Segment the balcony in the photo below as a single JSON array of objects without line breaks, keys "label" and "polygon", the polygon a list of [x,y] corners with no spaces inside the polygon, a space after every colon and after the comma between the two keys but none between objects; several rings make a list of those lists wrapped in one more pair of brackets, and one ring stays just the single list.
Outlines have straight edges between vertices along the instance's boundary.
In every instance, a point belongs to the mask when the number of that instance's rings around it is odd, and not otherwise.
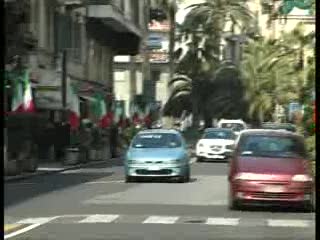
[{"label": "balcony", "polygon": [[88,31],[92,36],[103,44],[108,45],[114,48],[116,55],[136,55],[139,51],[140,41],[142,37],[142,32],[138,27],[125,17],[121,4],[119,4],[119,0],[114,1],[110,0],[109,1],[95,0],[89,0],[85,1],[87,12],[87,27]]}]

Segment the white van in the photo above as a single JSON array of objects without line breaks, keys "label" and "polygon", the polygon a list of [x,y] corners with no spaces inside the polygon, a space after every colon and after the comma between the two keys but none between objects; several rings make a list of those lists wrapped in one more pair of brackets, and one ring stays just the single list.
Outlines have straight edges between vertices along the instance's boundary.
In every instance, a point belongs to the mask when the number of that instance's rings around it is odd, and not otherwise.
[{"label": "white van", "polygon": [[246,124],[243,120],[239,119],[220,119],[217,125],[218,128],[232,128],[236,135],[240,133],[240,131],[247,129],[247,125]]}]

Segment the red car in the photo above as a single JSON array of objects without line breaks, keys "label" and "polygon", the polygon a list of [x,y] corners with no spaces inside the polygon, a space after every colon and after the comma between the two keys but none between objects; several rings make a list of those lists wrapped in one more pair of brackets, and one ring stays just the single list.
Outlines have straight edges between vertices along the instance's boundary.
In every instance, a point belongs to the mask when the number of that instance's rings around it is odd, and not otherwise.
[{"label": "red car", "polygon": [[253,129],[242,131],[235,144],[233,155],[230,161],[229,184],[229,205],[230,209],[238,209],[243,205],[268,204],[273,205],[298,206],[310,211],[313,209],[313,180],[312,176],[311,163],[308,159],[303,137],[294,133],[282,130],[274,130]]}]

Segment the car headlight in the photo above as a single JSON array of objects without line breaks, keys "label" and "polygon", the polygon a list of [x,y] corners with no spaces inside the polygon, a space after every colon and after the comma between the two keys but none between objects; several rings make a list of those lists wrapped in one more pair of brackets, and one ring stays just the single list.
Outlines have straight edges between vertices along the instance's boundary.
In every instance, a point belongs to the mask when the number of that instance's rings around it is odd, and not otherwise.
[{"label": "car headlight", "polygon": [[299,182],[308,182],[312,181],[312,177],[309,176],[305,174],[296,174],[298,175],[294,175],[292,178],[292,181]]},{"label": "car headlight", "polygon": [[259,178],[261,178],[258,174],[248,173],[238,173],[240,174],[236,174],[234,178],[234,180],[259,180]]}]

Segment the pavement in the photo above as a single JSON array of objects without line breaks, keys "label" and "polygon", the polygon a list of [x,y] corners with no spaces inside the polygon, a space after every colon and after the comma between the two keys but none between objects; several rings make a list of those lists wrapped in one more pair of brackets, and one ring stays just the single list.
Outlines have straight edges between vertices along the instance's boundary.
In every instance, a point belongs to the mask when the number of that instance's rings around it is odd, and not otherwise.
[{"label": "pavement", "polygon": [[61,172],[68,170],[70,170],[89,166],[93,166],[97,164],[99,164],[107,160],[99,160],[95,161],[91,161],[86,163],[81,163],[74,165],[65,165],[60,162],[40,163],[36,171],[34,172],[24,172],[21,174],[13,176],[4,176],[4,181],[6,182],[19,180],[28,178],[36,176],[49,174]]},{"label": "pavement", "polygon": [[160,180],[149,180],[132,183],[124,183],[123,159],[115,159],[92,166],[86,166],[76,169],[67,170],[53,174],[36,176],[18,181],[9,182],[5,183],[4,207],[5,239],[36,240],[71,239],[110,240],[179,239],[187,240],[196,239],[239,240],[250,239],[287,240],[296,239],[307,240],[315,239],[315,213],[302,212],[294,209],[264,208],[250,208],[239,211],[229,210],[227,204],[227,180],[228,162],[210,162],[198,163],[192,157],[191,174],[191,181],[187,183],[178,183],[174,181]]}]

